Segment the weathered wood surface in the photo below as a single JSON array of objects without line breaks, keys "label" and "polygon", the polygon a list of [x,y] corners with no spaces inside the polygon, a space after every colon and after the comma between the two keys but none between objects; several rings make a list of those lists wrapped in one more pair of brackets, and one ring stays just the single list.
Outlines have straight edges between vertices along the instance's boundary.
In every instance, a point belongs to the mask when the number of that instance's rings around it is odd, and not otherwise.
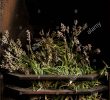
[{"label": "weathered wood surface", "polygon": [[86,80],[90,81],[88,80],[94,80],[98,78],[99,78],[100,75],[96,74],[82,75],[77,76],[71,75],[28,75],[18,74],[14,73],[16,74],[12,73],[8,73],[8,75],[7,73],[8,77],[13,78],[20,80],[32,80],[30,81],[39,80],[50,80],[48,81],[53,80],[84,80],[82,81]]},{"label": "weathered wood surface", "polygon": [[14,13],[15,8],[17,0],[0,0],[0,23],[1,21],[0,25],[1,23],[0,27],[0,31],[6,30],[10,29],[10,25],[12,20],[12,17]]},{"label": "weathered wood surface", "polygon": [[25,95],[23,94],[27,95],[40,94],[40,95],[43,94],[49,94],[50,95],[55,94],[53,95],[58,94],[56,95],[61,94],[72,94],[70,95],[75,94],[89,94],[97,92],[101,92],[106,90],[109,88],[106,86],[99,86],[92,88],[88,89],[76,90],[37,90],[35,91],[31,89],[27,88],[23,88],[11,86],[7,86],[7,88],[14,91],[15,92],[19,93],[19,95]]}]

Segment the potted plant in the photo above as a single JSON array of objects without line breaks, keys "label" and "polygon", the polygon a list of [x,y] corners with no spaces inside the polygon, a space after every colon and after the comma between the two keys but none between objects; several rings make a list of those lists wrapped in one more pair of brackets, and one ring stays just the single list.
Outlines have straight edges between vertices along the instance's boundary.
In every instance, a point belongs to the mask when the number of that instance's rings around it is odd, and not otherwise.
[{"label": "potted plant", "polygon": [[[14,40],[9,37],[9,35],[8,31],[5,32],[2,37],[2,41],[1,45],[3,50],[3,55],[1,67],[3,69],[7,69],[9,73],[7,74],[9,75],[19,77],[19,79],[23,80],[29,80],[29,79],[34,81],[31,85],[32,89],[38,93],[38,90],[56,90],[63,89],[63,93],[62,91],[58,92],[52,91],[50,93],[56,94],[57,92],[63,94],[65,89],[71,91],[66,91],[65,94],[68,93],[73,94],[73,90],[77,95],[79,89],[79,94],[81,93],[85,93],[86,95],[86,92],[81,92],[83,88],[84,89],[90,89],[94,87],[98,86],[102,83],[96,79],[100,76],[98,72],[91,67],[90,60],[90,56],[94,53],[96,53],[92,49],[92,45],[90,44],[84,45],[80,43],[78,36],[87,28],[87,24],[82,25],[84,26],[79,26],[77,20],[75,20],[74,24],[72,27],[66,26],[62,23],[61,24],[56,30],[50,30],[50,31],[46,33],[42,30],[39,34],[42,36],[38,39],[34,39],[34,41],[32,41],[31,32],[28,30],[26,31],[27,35],[27,40],[26,48],[23,49],[20,39]],[[86,100],[80,98],[89,98],[91,97],[82,96],[78,96],[79,100]],[[93,94],[95,98],[102,98],[97,94]],[[73,98],[71,96],[69,97],[68,96],[64,98],[68,98],[67,100],[69,100],[69,98]],[[56,80],[54,83],[50,81],[52,80]],[[75,82],[76,80],[80,80],[79,82]],[[84,81],[87,80],[92,80],[92,82],[90,81]],[[35,80],[40,80],[37,82],[35,82]],[[49,94],[49,91],[45,92]],[[106,69],[103,70],[106,72]],[[45,80],[43,81],[39,81],[41,80]],[[103,73],[105,72],[100,71]]]}]

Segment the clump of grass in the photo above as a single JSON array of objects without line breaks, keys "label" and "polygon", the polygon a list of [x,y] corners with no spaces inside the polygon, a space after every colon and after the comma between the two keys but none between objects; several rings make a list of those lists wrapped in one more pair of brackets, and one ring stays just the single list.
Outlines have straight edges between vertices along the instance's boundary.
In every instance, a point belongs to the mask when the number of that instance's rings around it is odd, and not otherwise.
[{"label": "clump of grass", "polygon": [[36,62],[37,60],[40,65],[40,68],[42,73],[40,74],[44,74],[61,75],[77,75],[90,74],[95,72],[96,71],[92,69],[90,65],[89,56],[90,51],[91,53],[91,44],[87,44],[86,46],[82,46],[82,45],[79,40],[78,37],[82,31],[86,28],[86,25],[82,26],[82,27],[77,25],[73,25],[73,26],[71,29],[69,26],[65,26],[62,22],[61,25],[56,31],[54,31],[46,33],[43,31],[40,32],[41,36],[41,38],[39,42],[33,44],[32,47],[33,48],[35,49],[35,56]]},{"label": "clump of grass", "polygon": [[64,95],[66,96],[62,95],[48,96],[49,95],[41,96],[32,97],[30,100],[42,100],[40,99],[47,100],[101,100],[101,94],[95,93],[94,94],[82,96],[68,96]]},{"label": "clump of grass", "polygon": [[34,82],[31,88],[33,88],[33,90],[38,90],[36,91],[41,90],[48,90],[51,89],[49,90],[59,89],[57,90],[62,89],[67,89],[74,90],[78,91],[76,90],[89,89],[95,87],[101,84],[102,83],[97,80],[95,80],[91,82],[91,81],[76,82],[70,81],[48,81]]}]

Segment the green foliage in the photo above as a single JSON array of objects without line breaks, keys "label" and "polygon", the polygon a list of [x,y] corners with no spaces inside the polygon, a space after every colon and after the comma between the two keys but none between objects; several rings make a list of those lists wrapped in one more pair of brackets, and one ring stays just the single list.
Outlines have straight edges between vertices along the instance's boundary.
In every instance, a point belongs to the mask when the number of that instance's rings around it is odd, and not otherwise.
[{"label": "green foliage", "polygon": [[50,81],[52,82],[48,81],[34,82],[32,86],[34,87],[32,87],[34,91],[35,90],[38,90],[36,91],[41,90],[45,90],[48,89],[46,90],[51,89],[49,90],[54,89],[59,89],[57,90],[61,89],[65,89],[68,90],[66,89],[75,90],[89,89],[97,86],[101,84],[98,80],[90,81],[76,82],[70,80],[68,81]]},{"label": "green foliage", "polygon": [[101,94],[96,93],[86,96],[72,96],[60,95],[61,96],[57,95],[55,96],[51,96],[45,95],[44,97],[40,96],[32,97],[31,100],[42,100],[40,99],[47,100],[101,100]]},{"label": "green foliage", "polygon": [[78,37],[82,31],[86,28],[85,25],[83,27],[75,25],[70,29],[69,26],[65,26],[65,25],[61,23],[61,26],[55,31],[50,32],[46,33],[43,31],[40,32],[41,36],[41,38],[39,42],[35,43],[33,43],[32,48],[37,49],[34,54],[36,62],[37,60],[40,65],[41,65],[41,69],[43,72],[43,74],[49,75],[47,74],[58,75],[80,75],[93,73],[95,72],[90,66],[89,57],[88,55],[91,50],[90,44],[89,44],[86,46],[81,46],[81,44],[79,40],[78,41]]},{"label": "green foliage", "polygon": [[[41,39],[40,37],[38,41],[36,38],[35,42],[32,43],[31,38],[31,33],[28,29],[26,32],[27,32],[27,50],[22,48],[22,44],[19,38],[17,41],[12,40],[9,36],[8,30],[4,33],[3,34],[1,41],[1,46],[3,50],[3,58],[1,66],[2,68],[6,68],[7,69],[11,72],[17,72],[27,74],[46,75],[81,75],[94,73],[97,71],[90,66],[89,55],[91,55],[93,51],[92,48],[91,44],[88,44],[83,46],[78,38],[79,35],[87,28],[87,24],[81,26],[75,23],[74,24],[72,27],[66,26],[62,23],[61,24],[54,32],[54,30],[50,32],[46,33],[42,30],[39,34],[41,35]],[[103,69],[101,73],[101,75],[103,71],[103,74],[106,70],[107,69]]]}]

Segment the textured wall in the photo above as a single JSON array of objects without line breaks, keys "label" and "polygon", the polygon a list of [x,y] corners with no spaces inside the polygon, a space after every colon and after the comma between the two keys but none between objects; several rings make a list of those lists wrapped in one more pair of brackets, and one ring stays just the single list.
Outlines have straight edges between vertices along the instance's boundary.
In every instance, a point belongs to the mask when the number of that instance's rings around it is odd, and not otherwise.
[{"label": "textured wall", "polygon": [[12,18],[14,10],[17,0],[0,0],[0,17],[1,15],[0,20],[0,25],[1,23],[0,28],[1,31],[5,30],[9,30],[10,29],[10,25]]},{"label": "textured wall", "polygon": [[25,5],[25,0],[0,0],[0,31],[3,31],[8,30],[12,36],[15,36],[15,39],[19,34],[20,36],[20,34],[24,28],[25,29],[28,25],[28,16]]}]

